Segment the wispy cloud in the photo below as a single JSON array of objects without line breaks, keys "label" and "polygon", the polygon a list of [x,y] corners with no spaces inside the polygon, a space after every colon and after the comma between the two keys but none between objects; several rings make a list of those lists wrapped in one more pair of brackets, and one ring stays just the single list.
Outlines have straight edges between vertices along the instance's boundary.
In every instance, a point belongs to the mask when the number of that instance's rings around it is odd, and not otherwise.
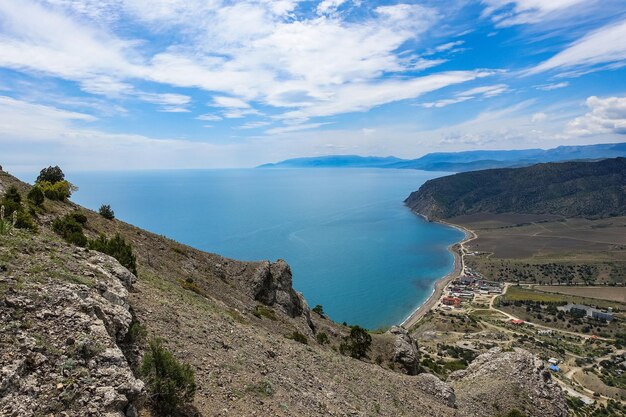
[{"label": "wispy cloud", "polygon": [[626,27],[626,20],[605,26],[586,35],[570,45],[565,49],[551,58],[535,66],[527,71],[526,74],[530,75],[557,69],[588,68],[596,65],[616,62],[626,60]]},{"label": "wispy cloud", "polygon": [[557,83],[547,84],[535,86],[536,89],[544,91],[550,91],[567,87],[570,85],[569,82],[561,82]]},{"label": "wispy cloud", "polygon": [[490,85],[477,87],[457,93],[453,98],[442,99],[434,102],[428,102],[420,104],[422,107],[431,108],[439,108],[459,103],[477,98],[489,98],[497,96],[508,91],[508,86],[505,84],[498,84],[496,85]]}]

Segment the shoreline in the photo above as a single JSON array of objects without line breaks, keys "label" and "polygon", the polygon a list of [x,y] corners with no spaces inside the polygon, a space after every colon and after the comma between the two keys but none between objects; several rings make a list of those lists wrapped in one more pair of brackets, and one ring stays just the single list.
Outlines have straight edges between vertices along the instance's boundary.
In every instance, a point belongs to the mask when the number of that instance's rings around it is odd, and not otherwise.
[{"label": "shoreline", "polygon": [[[465,236],[460,242],[450,245],[447,249],[454,255],[454,263],[453,270],[445,276],[435,281],[432,294],[405,319],[400,324],[400,326],[409,329],[419,322],[425,315],[435,307],[441,298],[447,285],[455,279],[461,276],[464,268],[463,250],[466,243],[477,238],[477,236],[475,232],[462,226],[438,220],[434,222],[452,227],[463,232]],[[427,221],[431,221],[425,216],[419,213],[414,213]],[[453,248],[458,245],[458,248]]]}]

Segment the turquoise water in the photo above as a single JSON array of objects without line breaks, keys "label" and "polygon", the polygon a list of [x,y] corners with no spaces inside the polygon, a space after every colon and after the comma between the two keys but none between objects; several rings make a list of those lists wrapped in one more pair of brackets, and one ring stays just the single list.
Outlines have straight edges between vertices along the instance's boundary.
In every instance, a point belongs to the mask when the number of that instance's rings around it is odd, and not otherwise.
[{"label": "turquoise water", "polygon": [[455,229],[427,222],[411,213],[403,204],[403,200],[426,180],[442,174],[410,170],[356,169],[251,169],[247,170],[207,170],[107,173],[73,173],[68,179],[80,187],[72,200],[94,210],[104,203],[111,204],[118,218],[200,249],[243,260],[284,259],[292,266],[295,289],[303,293],[310,305],[322,304],[328,315],[335,321],[361,325],[372,329],[399,323],[431,294],[434,281],[450,272],[453,267],[453,256],[446,250],[449,245],[462,239],[462,233]]}]

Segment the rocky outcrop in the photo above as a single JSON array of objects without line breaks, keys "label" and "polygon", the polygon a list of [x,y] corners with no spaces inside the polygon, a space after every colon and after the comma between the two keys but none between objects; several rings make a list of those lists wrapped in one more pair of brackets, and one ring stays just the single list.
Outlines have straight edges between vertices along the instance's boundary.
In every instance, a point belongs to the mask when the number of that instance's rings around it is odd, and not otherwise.
[{"label": "rocky outcrop", "polygon": [[261,262],[252,276],[248,286],[250,294],[254,299],[268,306],[277,306],[288,315],[293,318],[303,315],[307,317],[307,321],[311,323],[310,316],[310,311],[304,297],[292,288],[292,273],[288,264],[283,260],[278,260],[272,264],[268,261]]},{"label": "rocky outcrop", "polygon": [[449,407],[456,407],[456,397],[454,389],[448,384],[441,380],[433,374],[423,373],[416,376],[415,379],[420,389],[438,399],[441,403],[446,405]]},{"label": "rocky outcrop", "polygon": [[536,417],[564,417],[568,416],[566,401],[560,387],[551,379],[551,375],[539,358],[525,350],[517,348],[512,351],[504,352],[499,347],[477,357],[466,369],[452,373],[447,380],[455,391],[460,415],[471,416],[490,417],[496,415],[505,415],[513,409],[517,409],[525,415]]},{"label": "rocky outcrop", "polygon": [[[68,248],[69,256],[59,262],[63,266],[51,272],[50,276],[35,280],[29,279],[28,272],[18,271],[0,277],[0,321],[2,327],[0,341],[0,415],[13,416],[61,415],[100,416],[117,416],[132,415],[144,392],[143,382],[135,378],[117,342],[125,337],[132,319],[128,303],[128,289],[135,277],[111,257],[78,249],[73,252]],[[33,254],[32,269],[38,260]]]},{"label": "rocky outcrop", "polygon": [[394,346],[393,362],[399,365],[401,370],[408,375],[417,375],[419,368],[419,352],[417,342],[411,337],[406,329],[394,325],[388,332],[395,337]]}]

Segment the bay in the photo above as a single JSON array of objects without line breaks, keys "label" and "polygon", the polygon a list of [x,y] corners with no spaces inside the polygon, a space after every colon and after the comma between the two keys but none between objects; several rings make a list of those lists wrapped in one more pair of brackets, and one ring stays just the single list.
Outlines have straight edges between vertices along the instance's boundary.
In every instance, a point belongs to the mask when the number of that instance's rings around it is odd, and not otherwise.
[{"label": "bay", "polygon": [[404,207],[403,200],[427,180],[444,174],[411,170],[377,169],[236,169],[228,170],[131,171],[127,172],[73,172],[68,178],[80,188],[72,197],[75,202],[95,210],[103,203],[111,205],[119,219],[203,250],[242,260],[284,259],[292,266],[294,287],[304,295],[311,307],[319,303],[333,320],[375,329],[400,323],[431,294],[435,281],[452,271],[454,259],[446,247],[462,239],[463,234],[454,228],[424,221]]}]

